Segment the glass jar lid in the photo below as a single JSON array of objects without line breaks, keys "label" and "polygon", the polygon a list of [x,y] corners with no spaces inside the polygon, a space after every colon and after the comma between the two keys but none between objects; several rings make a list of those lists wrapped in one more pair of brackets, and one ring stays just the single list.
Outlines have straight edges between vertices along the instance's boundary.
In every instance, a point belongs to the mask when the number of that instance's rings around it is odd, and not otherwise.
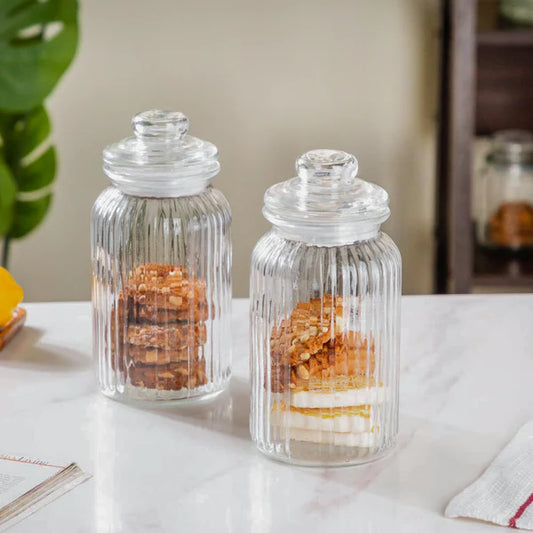
[{"label": "glass jar lid", "polygon": [[183,113],[156,109],[136,114],[132,121],[134,135],[106,147],[103,152],[103,169],[112,182],[125,193],[140,196],[170,197],[197,194],[204,190],[209,180],[219,172],[218,152],[215,144],[188,135],[189,120]]},{"label": "glass jar lid", "polygon": [[533,134],[524,130],[502,130],[494,134],[492,138],[492,149],[488,156],[489,162],[508,164],[529,164],[533,163]]},{"label": "glass jar lid", "polygon": [[296,160],[297,177],[274,185],[265,192],[263,213],[266,219],[279,228],[287,237],[319,245],[337,245],[370,238],[377,234],[380,226],[390,215],[388,194],[383,188],[357,177],[358,163],[355,156],[341,151],[321,149],[307,152]]}]

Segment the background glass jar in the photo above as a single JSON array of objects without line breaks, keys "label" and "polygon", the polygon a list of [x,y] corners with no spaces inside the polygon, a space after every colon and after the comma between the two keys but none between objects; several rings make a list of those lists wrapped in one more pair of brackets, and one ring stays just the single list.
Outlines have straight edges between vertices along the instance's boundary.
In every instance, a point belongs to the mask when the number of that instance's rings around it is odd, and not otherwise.
[{"label": "background glass jar", "polygon": [[501,0],[499,5],[500,11],[505,21],[511,23],[512,26],[527,27],[533,26],[533,0]]},{"label": "background glass jar", "polygon": [[394,445],[398,427],[399,312],[401,285],[401,259],[398,249],[389,237],[380,231],[380,224],[389,217],[388,195],[382,188],[357,178],[357,160],[347,153],[328,150],[316,150],[305,154],[297,160],[298,177],[271,187],[265,194],[264,215],[274,227],[258,241],[252,256],[251,275],[252,437],[261,451],[279,460],[308,465],[340,465],[367,462],[382,455]]},{"label": "background glass jar", "polygon": [[533,250],[533,135],[525,131],[515,130],[507,130],[494,134],[492,145],[478,184],[478,215],[476,230],[478,242],[485,247],[513,251],[517,251],[529,248]]},{"label": "background glass jar", "polygon": [[230,337],[231,269],[230,207],[222,193],[211,186],[210,181],[219,171],[218,153],[215,145],[188,135],[188,120],[182,113],[153,110],[135,116],[133,120],[134,136],[107,147],[104,151],[104,171],[113,183],[97,199],[92,211],[93,331],[94,351],[98,361],[98,374],[101,390],[105,395],[118,399],[153,400],[169,400],[210,396],[222,390],[230,378],[231,341]]}]

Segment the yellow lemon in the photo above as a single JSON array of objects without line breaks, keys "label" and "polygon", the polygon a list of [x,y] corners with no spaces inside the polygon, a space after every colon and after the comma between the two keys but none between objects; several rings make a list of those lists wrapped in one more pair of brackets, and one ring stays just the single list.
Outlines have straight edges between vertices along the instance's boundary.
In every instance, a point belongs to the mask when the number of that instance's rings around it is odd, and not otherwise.
[{"label": "yellow lemon", "polygon": [[4,268],[0,266],[0,327],[6,324],[11,318],[13,311],[22,300],[23,298],[23,290],[15,281],[9,272]]}]

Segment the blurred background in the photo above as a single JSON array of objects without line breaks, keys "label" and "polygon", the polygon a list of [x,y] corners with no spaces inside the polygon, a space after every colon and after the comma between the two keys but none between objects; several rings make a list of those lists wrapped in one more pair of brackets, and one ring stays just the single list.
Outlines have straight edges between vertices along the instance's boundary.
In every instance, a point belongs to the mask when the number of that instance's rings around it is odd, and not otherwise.
[{"label": "blurred background", "polygon": [[[12,242],[9,268],[25,290],[27,301],[86,300],[90,298],[89,221],[92,203],[109,182],[101,170],[101,151],[108,144],[131,135],[131,118],[139,111],[155,108],[180,110],[190,118],[190,134],[217,144],[223,169],[213,183],[226,194],[233,208],[234,296],[247,297],[249,258],[254,244],[269,226],[260,214],[265,188],[295,175],[294,163],[299,154],[314,148],[338,148],[357,155],[361,177],[385,187],[390,194],[392,215],[384,227],[400,247],[404,263],[403,285],[405,294],[532,289],[533,285],[533,260],[513,255],[489,255],[475,243],[472,223],[478,208],[475,177],[492,145],[486,139],[498,129],[533,126],[532,95],[533,33],[526,17],[533,12],[532,0],[328,0],[274,0],[267,2],[204,0],[187,1],[91,0],[79,4],[80,39],[76,58],[47,102],[59,162],[53,204],[43,223],[27,237]],[[499,207],[533,210],[533,189],[516,191],[500,192],[481,228],[498,223]],[[502,10],[518,8],[527,29],[521,28],[520,18],[502,22]],[[516,248],[504,231],[503,248]],[[533,217],[527,234],[533,246]],[[523,194],[531,195],[531,205],[521,202]]]},{"label": "blurred background", "polygon": [[424,293],[432,290],[432,241],[434,213],[436,108],[437,96],[439,7],[437,0],[329,0],[275,0],[268,2],[201,0],[189,1],[95,0],[80,2],[80,41],[76,58],[47,102],[52,122],[52,134],[59,159],[53,204],[42,225],[26,238],[13,242],[9,268],[25,290],[25,301],[86,300],[90,298],[89,223],[91,205],[108,183],[100,168],[102,147],[131,134],[131,117],[137,112],[156,107],[182,111],[190,118],[190,134],[213,142],[219,147],[222,170],[213,183],[227,195],[233,210],[234,270],[234,295],[248,295],[248,272],[251,249],[268,227],[260,212],[266,187],[295,175],[294,161],[302,152],[319,147],[341,149],[355,154],[360,162],[360,176],[384,186],[391,195],[392,217],[385,227],[401,248],[405,263],[404,284],[406,293]]}]

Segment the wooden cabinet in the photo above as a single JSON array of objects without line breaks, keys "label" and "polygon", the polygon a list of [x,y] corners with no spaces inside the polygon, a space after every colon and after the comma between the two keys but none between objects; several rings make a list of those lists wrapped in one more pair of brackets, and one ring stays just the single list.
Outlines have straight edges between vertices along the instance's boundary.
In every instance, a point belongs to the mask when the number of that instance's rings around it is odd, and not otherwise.
[{"label": "wooden cabinet", "polygon": [[492,29],[488,31],[478,31],[477,18],[478,6],[475,0],[442,0],[442,37],[439,139],[437,171],[435,280],[437,293],[467,293],[476,288],[519,287],[533,290],[533,255],[506,255],[486,251],[476,246],[473,228],[472,201],[472,148],[475,135],[489,135],[500,129],[519,128],[533,131],[533,29]]}]

